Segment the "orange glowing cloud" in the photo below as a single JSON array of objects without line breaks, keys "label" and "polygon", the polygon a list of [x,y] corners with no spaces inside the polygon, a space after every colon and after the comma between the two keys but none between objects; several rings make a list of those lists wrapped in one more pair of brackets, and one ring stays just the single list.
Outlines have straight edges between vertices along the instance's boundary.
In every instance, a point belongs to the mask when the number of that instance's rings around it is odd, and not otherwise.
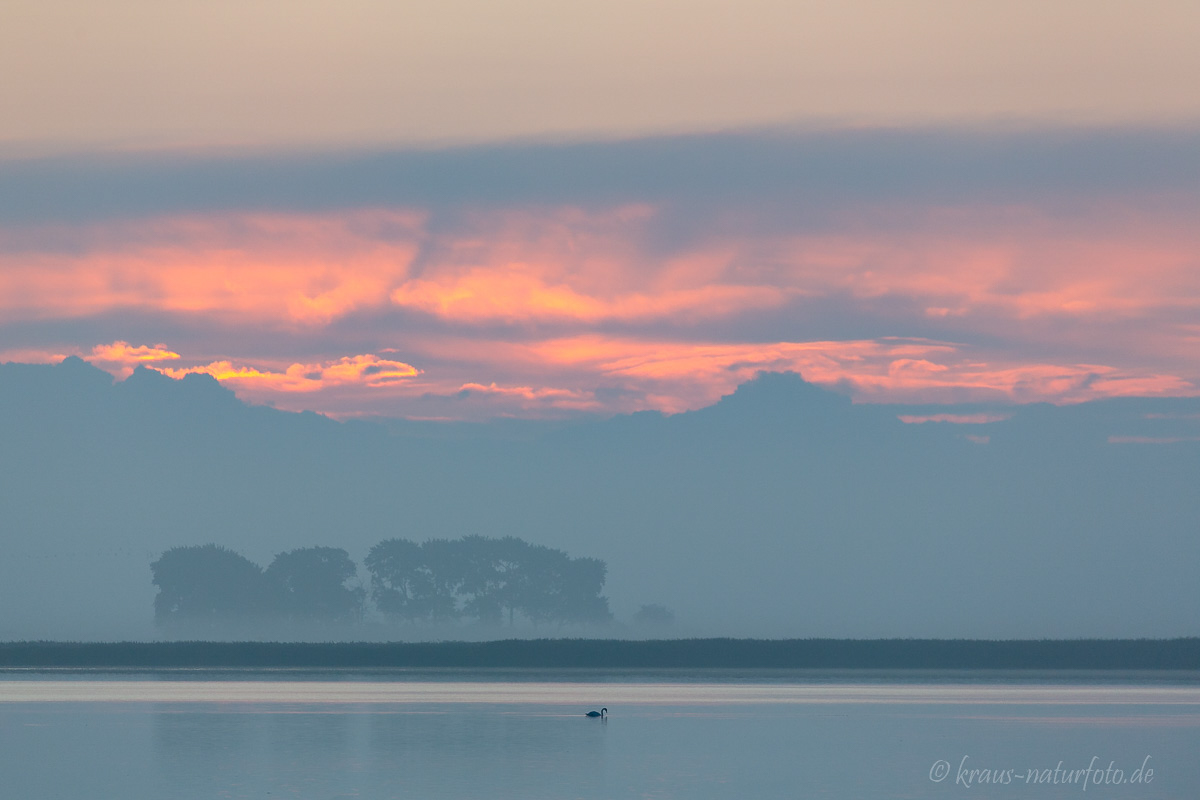
[{"label": "orange glowing cloud", "polygon": [[[506,211],[471,221],[483,234],[469,228],[431,235],[419,214],[375,211],[327,215],[222,215],[169,218],[76,231],[47,231],[45,238],[65,237],[75,244],[64,250],[0,254],[0,314],[9,319],[77,318],[123,309],[138,309],[275,323],[322,325],[357,310],[390,306],[419,311],[457,322],[517,321],[572,321],[586,325],[607,320],[710,319],[783,305],[794,291],[762,280],[739,265],[737,247],[721,245],[654,260],[639,251],[636,241],[653,219],[653,209],[637,206],[590,214],[568,208],[539,215]],[[424,242],[434,255],[411,275],[413,260]]]},{"label": "orange glowing cloud", "polygon": [[[592,334],[530,342],[492,342],[472,348],[473,361],[446,364],[447,354],[460,354],[471,343],[437,340],[414,343],[413,353],[424,353],[443,365],[430,375],[406,362],[368,353],[329,361],[254,366],[228,359],[181,367],[155,367],[176,380],[192,373],[209,374],[250,402],[265,402],[294,410],[315,410],[341,417],[367,413],[400,413],[414,399],[437,397],[460,402],[459,410],[435,415],[444,420],[466,415],[629,412],[650,409],[676,413],[709,405],[763,371],[798,371],[809,381],[849,393],[857,400],[890,402],[1035,401],[1075,402],[1111,396],[1195,395],[1200,388],[1177,375],[1100,365],[990,362],[970,357],[970,347],[922,339],[898,339],[760,343],[674,342]],[[115,351],[107,363],[127,376],[132,362],[119,360],[127,352],[140,354],[142,362],[179,356],[164,346],[132,348],[116,342],[94,348],[96,353]],[[902,418],[906,422],[938,421],[976,423],[999,420],[1003,415],[934,414]],[[492,371],[501,363],[508,380],[456,380],[457,375]]]},{"label": "orange glowing cloud", "polygon": [[13,348],[11,349],[0,350],[0,363],[51,364],[57,364],[70,355],[78,355],[78,353],[67,352],[67,353],[41,348]]},{"label": "orange glowing cloud", "polygon": [[656,258],[647,257],[638,243],[655,221],[655,209],[645,206],[627,206],[607,212],[586,212],[568,207],[539,214],[503,212],[473,221],[486,235],[452,235],[439,241],[439,259],[424,265],[420,275],[402,283],[389,295],[393,304],[458,322],[575,322],[587,325],[610,320],[625,321],[682,318],[692,320],[712,319],[785,304],[790,292],[756,278],[739,275],[737,249],[718,245]]},{"label": "orange glowing cloud", "polygon": [[0,316],[6,319],[75,318],[121,309],[216,314],[226,319],[244,317],[269,322],[320,324],[353,310],[387,303],[388,291],[404,279],[418,246],[420,217],[408,213],[361,212],[333,216],[227,215],[162,219],[75,231],[46,233],[76,238],[65,252],[20,252],[0,254]]},{"label": "orange glowing cloud", "polygon": [[1166,342],[1153,331],[1165,313],[1200,312],[1200,235],[1187,225],[1122,218],[1078,230],[1051,225],[1027,208],[1003,208],[979,211],[932,212],[923,223],[903,231],[703,238],[670,257],[654,258],[638,249],[637,238],[653,219],[587,221],[587,236],[554,218],[516,230],[501,227],[495,238],[446,243],[444,260],[433,261],[390,293],[391,303],[455,322],[566,322],[585,327],[609,321],[700,325],[709,321],[783,309],[797,299],[851,298],[864,304],[893,298],[916,307],[916,315],[967,331],[1046,318],[1062,318],[1101,325],[1116,320],[1146,321],[1147,332],[1142,339],[1121,341],[1120,348],[1161,351]]},{"label": "orange glowing cloud", "polygon": [[930,211],[926,219],[901,232],[864,230],[839,234],[699,235],[663,255],[649,251],[644,241],[657,224],[655,209],[639,206],[592,213],[569,208],[540,212],[482,211],[456,227],[431,232],[422,213],[362,211],[322,215],[221,215],[180,217],[44,232],[43,238],[65,237],[70,245],[58,251],[6,245],[0,230],[0,316],[7,320],[73,318],[122,309],[213,315],[261,323],[321,326],[358,310],[396,308],[418,311],[457,323],[548,321],[588,326],[607,321],[691,324],[782,308],[797,298],[850,297],[868,301],[895,296],[917,306],[921,316],[970,327],[974,315],[999,315],[1014,322],[1052,315],[1081,319],[1138,319],[1165,310],[1200,309],[1200,233],[1180,223],[1122,219],[1080,230],[1053,227],[1028,208]]},{"label": "orange glowing cloud", "polygon": [[169,350],[165,344],[133,346],[124,341],[115,341],[110,344],[93,346],[89,359],[105,362],[125,364],[135,364],[168,360],[176,360],[180,358],[179,354]]},{"label": "orange glowing cloud", "polygon": [[[1017,321],[1043,315],[1135,317],[1155,309],[1200,307],[1200,235],[1191,227],[1123,220],[1083,231],[1060,230],[1038,220],[1031,210],[1008,209],[998,212],[994,229],[978,230],[978,222],[963,214],[933,215],[927,227],[898,234],[821,235],[781,239],[776,245],[786,285],[812,292],[844,291],[861,298],[893,296],[912,298],[925,304],[924,315],[934,318],[955,318],[981,311],[998,311]],[[960,219],[969,233],[958,233],[953,222]]]},{"label": "orange glowing cloud", "polygon": [[656,293],[627,293],[608,298],[585,295],[568,285],[550,283],[528,264],[514,264],[501,269],[477,268],[463,274],[443,276],[437,280],[415,280],[406,283],[392,292],[391,299],[396,305],[413,308],[458,321],[563,319],[587,323],[611,320],[659,319],[677,315],[706,318],[725,316],[737,312],[782,305],[788,295],[775,287],[758,286],[714,285]]},{"label": "orange glowing cloud", "polygon": [[465,383],[460,387],[459,392],[498,398],[507,403],[514,403],[521,408],[551,407],[559,409],[597,411],[603,410],[603,406],[596,400],[593,392],[547,387],[517,386],[503,386],[493,382],[485,385],[478,383]]},{"label": "orange glowing cloud", "polygon": [[546,364],[585,370],[647,391],[651,407],[676,412],[707,405],[761,371],[796,371],[812,382],[849,389],[862,400],[916,401],[934,399],[949,401],[987,400],[1075,402],[1109,396],[1196,394],[1199,388],[1177,376],[1149,371],[1138,372],[1100,365],[1014,364],[983,363],[966,358],[963,346],[933,341],[896,339],[739,344],[662,342],[587,336],[543,342],[529,347],[527,356]]},{"label": "orange glowing cloud", "polygon": [[[498,409],[586,411],[685,410],[709,404],[763,370],[790,370],[868,401],[1041,400],[1071,402],[1107,396],[1197,394],[1196,345],[1200,340],[1200,230],[1176,220],[1100,213],[1076,223],[1049,222],[1028,208],[928,209],[907,227],[858,225],[832,232],[741,233],[731,224],[670,236],[657,229],[664,211],[644,205],[604,209],[481,210],[433,225],[426,213],[370,210],[323,214],[213,214],[46,230],[33,237],[0,230],[0,324],[87,318],[100,320],[89,358],[116,371],[170,361],[167,374],[208,373],[249,399],[285,404],[344,414],[366,407],[402,414],[406,398],[466,394]],[[155,336],[176,344],[132,345],[118,319],[138,311],[155,321],[187,316],[186,330],[235,324],[247,332],[246,350],[176,341],[169,324]],[[253,333],[283,328],[298,351],[282,357],[258,358],[253,349]],[[329,362],[302,350],[319,340],[320,352],[366,353]],[[59,343],[21,353],[88,352]],[[391,360],[395,344],[403,342],[402,360]],[[876,336],[889,328],[910,336]],[[822,318],[839,321],[825,333]]]},{"label": "orange glowing cloud", "polygon": [[254,394],[269,393],[304,393],[317,392],[333,387],[355,385],[373,388],[388,386],[420,374],[420,370],[404,362],[382,359],[374,355],[358,355],[331,362],[312,364],[293,363],[281,371],[234,365],[229,361],[217,361],[205,365],[183,368],[159,368],[160,372],[177,379],[193,373],[210,375],[223,383],[228,383],[236,390],[245,390]]}]

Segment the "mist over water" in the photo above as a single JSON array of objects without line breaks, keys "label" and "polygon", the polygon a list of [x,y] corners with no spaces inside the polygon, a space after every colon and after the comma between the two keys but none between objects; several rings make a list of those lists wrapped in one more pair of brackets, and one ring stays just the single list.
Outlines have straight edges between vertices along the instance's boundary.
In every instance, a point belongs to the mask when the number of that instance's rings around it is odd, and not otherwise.
[{"label": "mist over water", "polygon": [[[266,566],[278,553],[313,546],[343,548],[359,566],[359,586],[370,589],[363,559],[380,540],[511,536],[607,563],[606,595],[615,618],[607,627],[436,625],[394,625],[373,612],[354,628],[266,624],[208,633],[218,638],[421,639],[526,636],[1141,637],[1198,634],[1200,500],[1192,488],[1200,471],[1200,401],[1186,398],[1109,400],[1064,407],[1041,405],[1000,408],[861,406],[790,374],[764,374],[712,407],[672,416],[642,413],[605,420],[508,427],[349,423],[246,405],[206,376],[174,380],[144,369],[122,383],[76,358],[54,366],[0,365],[0,509],[8,552],[0,564],[0,638],[120,639],[165,636],[153,623],[154,594],[149,564],[172,546],[218,543]],[[635,624],[637,610],[650,603],[674,613],[666,628]],[[900,421],[957,412],[977,421],[965,423]]]},{"label": "mist over water", "polygon": [[[964,676],[910,677],[842,672],[803,676],[783,675],[764,683],[749,677],[674,673],[590,676],[587,682],[471,673],[452,678],[327,672],[319,675],[205,674],[194,675],[8,674],[0,683],[0,766],[12,796],[97,797],[329,797],[516,798],[730,797],[929,798],[955,793],[1026,792],[1039,797],[1069,797],[1082,791],[1080,771],[1097,765],[1088,794],[1171,799],[1200,784],[1192,745],[1200,728],[1200,694],[1192,681],[1164,680],[1134,686],[1111,676],[1103,683],[1072,684],[1044,675],[992,684]],[[583,711],[608,705],[607,720],[586,719]],[[995,771],[1009,773],[1002,787],[991,784]]]}]

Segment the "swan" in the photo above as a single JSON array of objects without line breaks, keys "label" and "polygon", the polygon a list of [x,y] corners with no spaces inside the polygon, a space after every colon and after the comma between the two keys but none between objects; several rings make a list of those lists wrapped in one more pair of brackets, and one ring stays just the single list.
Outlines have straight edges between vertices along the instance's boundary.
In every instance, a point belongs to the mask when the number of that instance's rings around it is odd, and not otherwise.
[{"label": "swan", "polygon": [[607,716],[607,708],[605,707],[598,712],[594,710],[587,712],[585,716],[590,717],[599,717],[603,718]]}]

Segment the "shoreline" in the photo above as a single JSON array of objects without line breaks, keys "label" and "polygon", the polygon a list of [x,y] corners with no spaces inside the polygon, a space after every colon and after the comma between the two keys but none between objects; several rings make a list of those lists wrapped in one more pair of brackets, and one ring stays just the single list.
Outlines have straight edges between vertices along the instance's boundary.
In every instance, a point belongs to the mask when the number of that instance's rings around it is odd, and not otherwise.
[{"label": "shoreline", "polygon": [[1200,671],[1200,637],[1170,639],[990,640],[932,639],[715,639],[624,640],[608,639],[514,639],[477,642],[224,642],[200,641],[118,642],[0,642],[0,669],[465,669],[553,669],[628,670],[632,669],[871,670],[986,670],[1008,672],[1027,670],[1103,671],[1107,670]]}]

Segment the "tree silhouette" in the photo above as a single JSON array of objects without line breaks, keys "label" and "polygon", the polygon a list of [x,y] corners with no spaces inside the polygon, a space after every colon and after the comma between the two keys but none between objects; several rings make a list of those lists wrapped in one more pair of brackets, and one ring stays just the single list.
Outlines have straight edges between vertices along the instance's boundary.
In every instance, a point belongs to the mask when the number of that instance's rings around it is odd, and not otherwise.
[{"label": "tree silhouette", "polygon": [[278,611],[294,620],[336,622],[352,622],[360,619],[365,592],[359,587],[348,584],[357,577],[357,568],[344,549],[325,547],[308,547],[278,554],[265,572]]},{"label": "tree silhouette", "polygon": [[391,539],[379,543],[372,548],[365,560],[365,565],[371,575],[371,595],[380,611],[387,615],[400,620],[447,620],[457,616],[455,595],[457,587],[456,577],[461,570],[450,542],[434,540],[421,545],[405,539]]},{"label": "tree silhouette", "polygon": [[458,540],[433,539],[421,544],[403,539],[386,540],[373,547],[365,562],[371,574],[372,596],[381,612],[397,620],[447,621],[468,617],[486,624],[515,623],[518,614],[533,623],[593,623],[611,619],[607,601],[600,593],[606,577],[606,564],[595,558],[571,558],[564,552],[511,537],[499,539],[470,535]]},{"label": "tree silhouette", "polygon": [[463,610],[483,622],[498,625],[507,614],[511,625],[516,612],[523,607],[529,581],[530,545],[514,537],[495,539],[479,536],[469,536],[459,541],[462,552],[462,561],[466,567],[461,591],[466,597]]},{"label": "tree silhouette", "polygon": [[420,544],[419,579],[417,584],[419,607],[424,618],[434,621],[449,621],[461,616],[459,600],[469,565],[466,560],[467,552],[461,541],[433,539]]},{"label": "tree silhouette", "polygon": [[197,546],[183,546],[170,549],[151,564],[152,583],[160,589],[155,599],[155,619],[159,625],[177,621],[226,621],[234,618],[261,614],[268,609],[267,583],[260,567],[234,551],[212,544]]},{"label": "tree silhouette", "polygon": [[600,594],[606,577],[606,565],[602,560],[591,558],[571,558],[561,551],[535,547],[534,554],[536,560],[531,566],[532,584],[526,598],[525,613],[533,622],[582,623],[596,623],[611,620],[607,599]]},{"label": "tree silhouette", "polygon": [[[370,574],[370,595],[381,613],[397,621],[449,622],[469,618],[488,625],[516,624],[518,616],[536,625],[604,622],[611,618],[607,599],[601,593],[606,576],[606,563],[595,558],[572,558],[565,552],[512,537],[469,536],[458,540],[432,539],[421,544],[405,539],[389,539],[374,545],[364,562]],[[161,624],[179,620],[208,621],[280,617],[296,621],[350,624],[360,620],[367,593],[356,584],[357,568],[344,549],[329,547],[307,547],[279,553],[265,571],[239,554],[214,544],[172,548],[151,564],[154,584],[160,589],[155,600],[155,619]]]},{"label": "tree silhouette", "polygon": [[607,565],[603,560],[587,557],[573,558],[570,563],[567,588],[564,592],[564,605],[563,614],[568,622],[595,623],[609,621],[612,617],[608,604],[608,599],[601,594],[607,575]]}]

